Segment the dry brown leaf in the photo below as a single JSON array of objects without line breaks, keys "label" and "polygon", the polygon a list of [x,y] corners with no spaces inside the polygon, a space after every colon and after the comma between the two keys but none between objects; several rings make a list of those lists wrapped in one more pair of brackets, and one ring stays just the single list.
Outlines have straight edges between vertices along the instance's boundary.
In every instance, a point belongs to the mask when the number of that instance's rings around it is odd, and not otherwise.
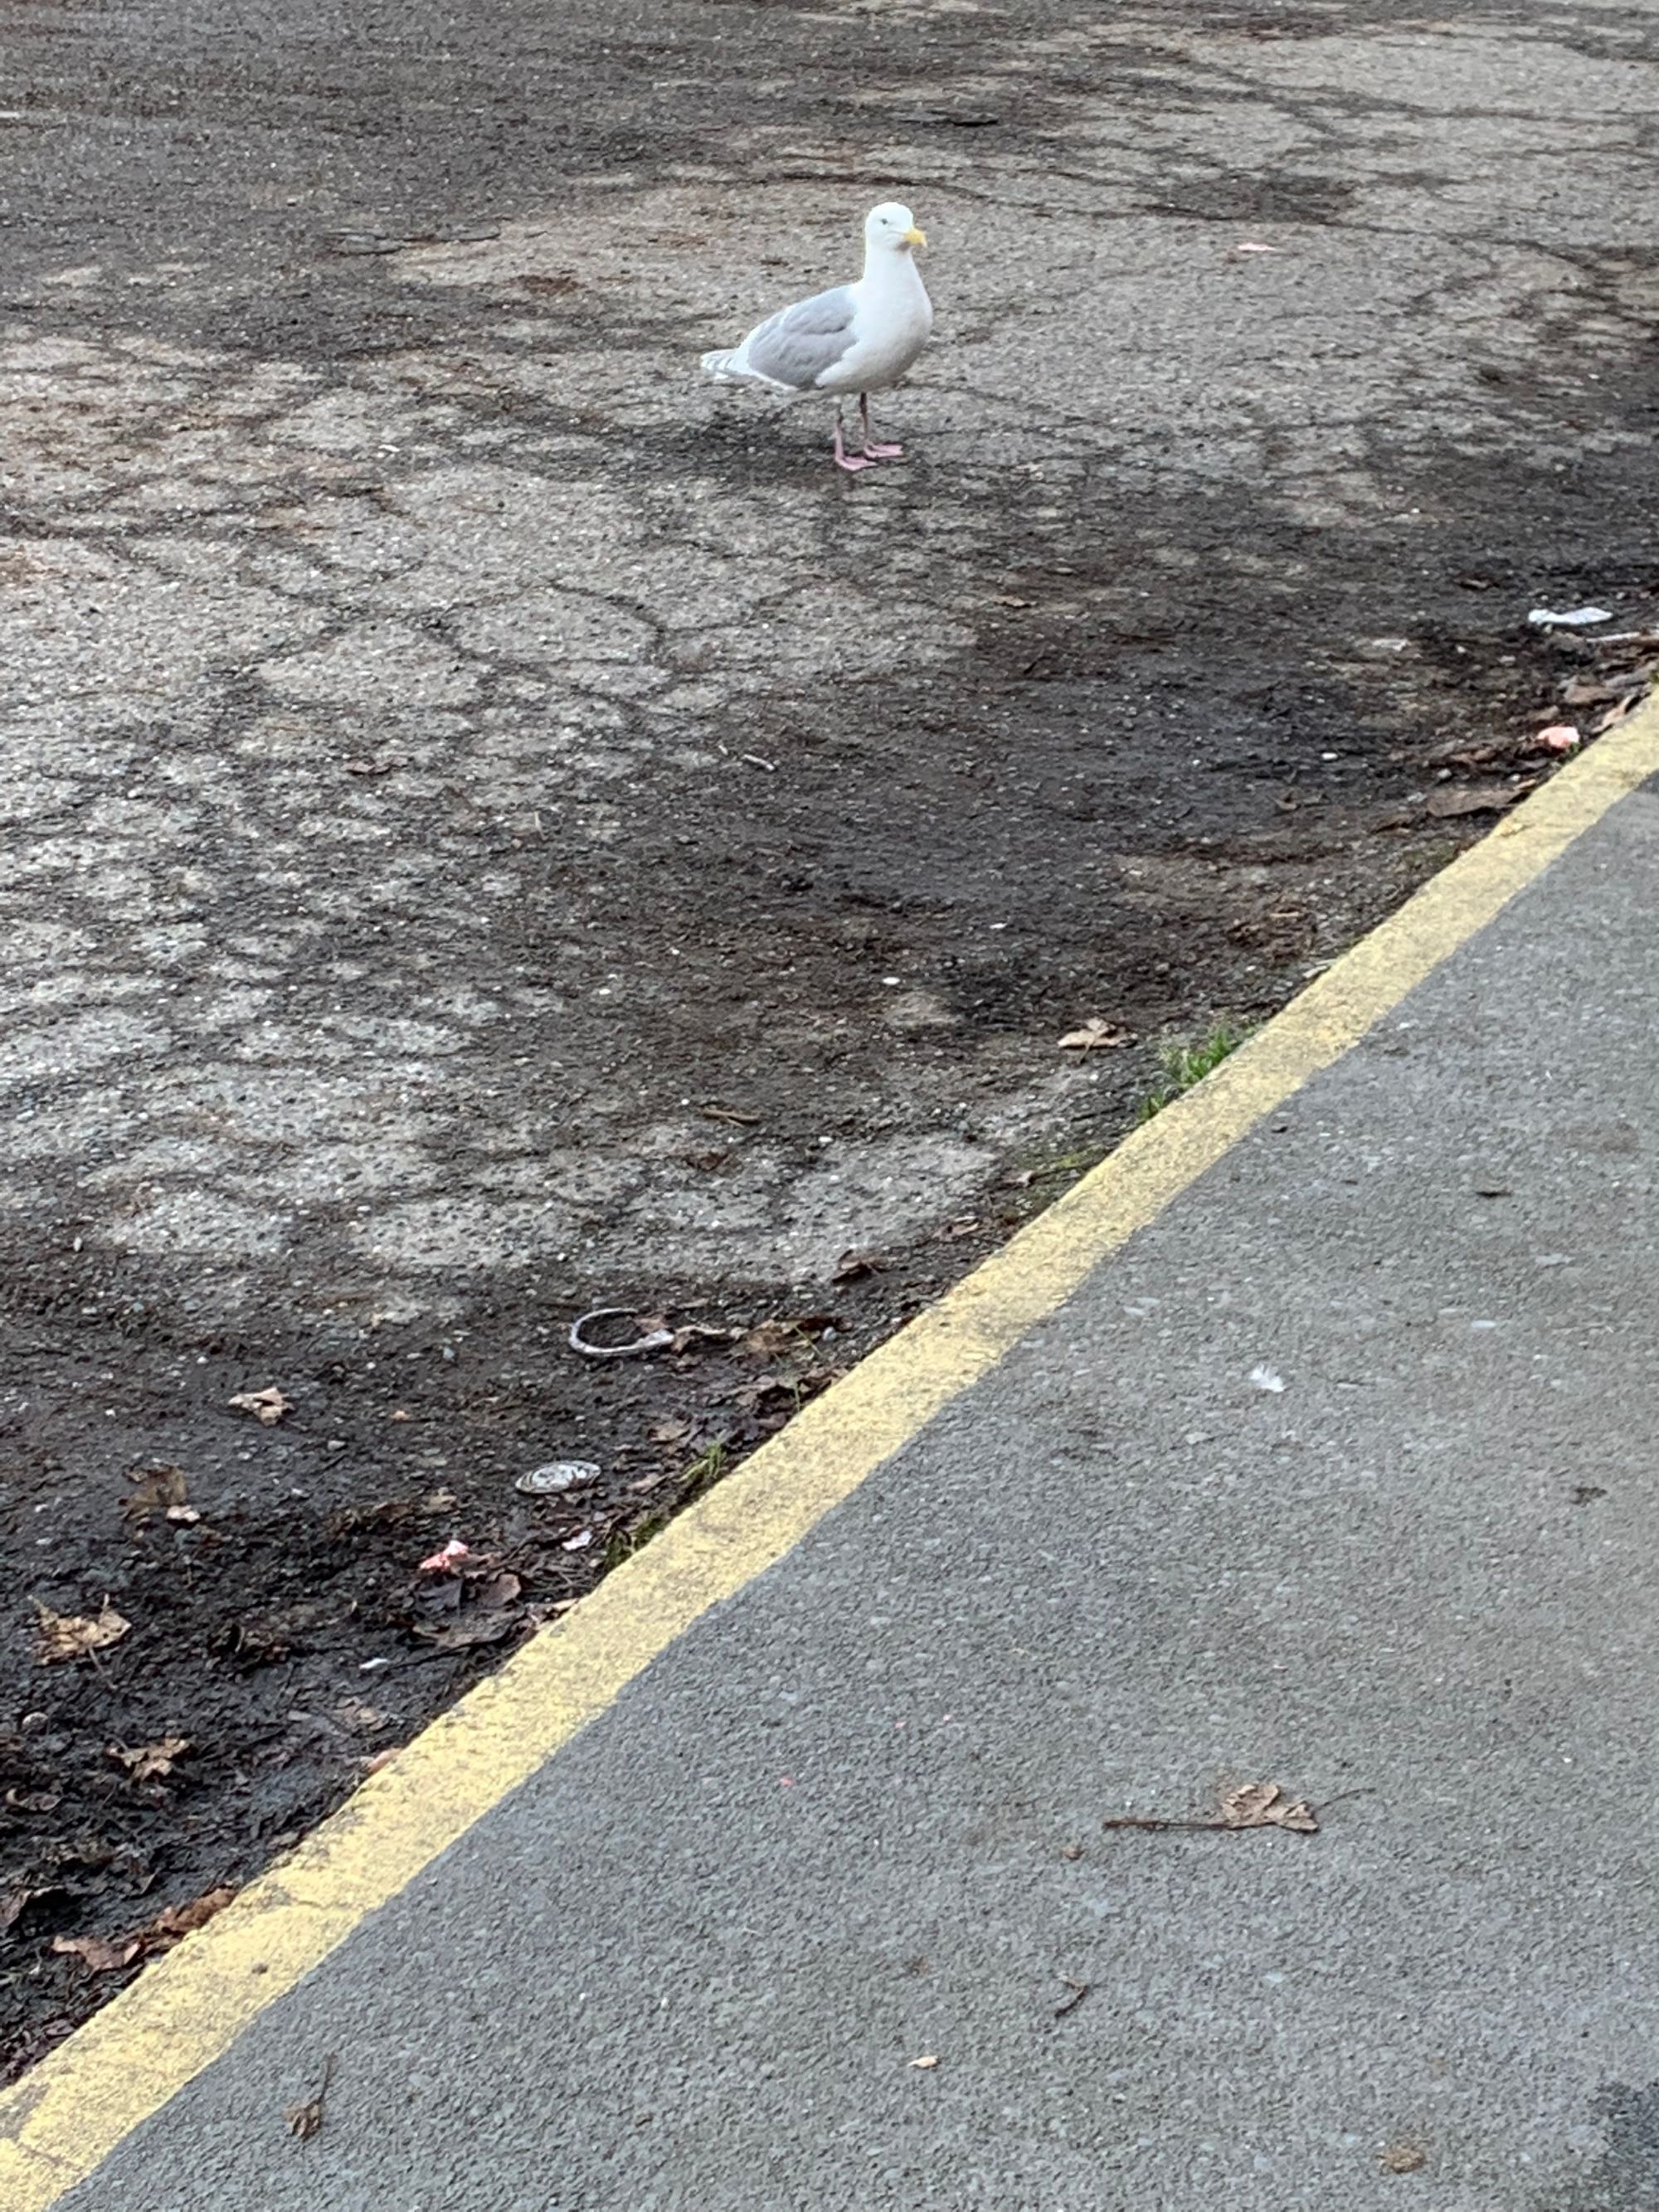
[{"label": "dry brown leaf", "polygon": [[1598,736],[1615,726],[1642,704],[1647,695],[1646,689],[1639,687],[1627,692],[1601,716],[1598,718],[1594,726],[1594,733]]},{"label": "dry brown leaf", "polygon": [[131,1963],[143,1948],[143,1938],[137,1936],[112,1940],[93,1937],[76,1938],[58,1936],[52,1938],[52,1949],[55,1954],[77,1955],[92,1973],[98,1973],[118,1970]]},{"label": "dry brown leaf", "polygon": [[1223,1796],[1217,1814],[1206,1817],[1150,1814],[1130,1814],[1105,1817],[1101,1823],[1105,1830],[1164,1832],[1181,1831],[1239,1831],[1277,1826],[1303,1833],[1317,1833],[1318,1824],[1311,1808],[1305,1801],[1286,1799],[1277,1784],[1253,1784],[1237,1787]]},{"label": "dry brown leaf", "polygon": [[422,1640],[443,1650],[457,1650],[496,1641],[514,1632],[519,1622],[508,1609],[488,1610],[481,1608],[447,1624],[418,1624],[413,1632]]},{"label": "dry brown leaf", "polygon": [[1426,2163],[1426,2152],[1419,2145],[1407,2141],[1389,2145],[1380,2154],[1380,2164],[1384,2171],[1391,2173],[1401,2174],[1420,2171]]},{"label": "dry brown leaf", "polygon": [[881,1269],[883,1263],[874,1254],[852,1248],[842,1255],[833,1273],[832,1280],[839,1285],[861,1279]]},{"label": "dry brown leaf", "polygon": [[326,2100],[336,2062],[331,2054],[325,2062],[319,2087],[314,2096],[292,2103],[284,2108],[284,2118],[291,2134],[300,2140],[308,2140],[316,2135],[323,2125]]},{"label": "dry brown leaf", "polygon": [[131,1747],[117,1743],[107,1746],[107,1755],[127,1768],[129,1778],[136,1784],[171,1774],[177,1759],[191,1748],[188,1741],[179,1736],[169,1735],[152,1744]]},{"label": "dry brown leaf", "polygon": [[1622,698],[1630,687],[1628,678],[1618,678],[1608,679],[1575,678],[1565,685],[1560,694],[1564,705],[1577,707],[1610,703]]},{"label": "dry brown leaf", "polygon": [[739,1386],[727,1395],[727,1402],[754,1409],[768,1399],[778,1396],[793,1397],[799,1387],[797,1378],[792,1375],[773,1375],[763,1376],[750,1382]]},{"label": "dry brown leaf", "polygon": [[346,1698],[331,1709],[332,1717],[343,1726],[362,1732],[372,1732],[386,1724],[386,1714],[358,1698]]},{"label": "dry brown leaf", "polygon": [[763,1358],[778,1358],[811,1346],[799,1324],[779,1318],[773,1318],[763,1322],[749,1330],[740,1338],[737,1348],[741,1354]]},{"label": "dry brown leaf", "polygon": [[1517,787],[1504,784],[1448,786],[1431,792],[1426,801],[1426,812],[1437,818],[1450,818],[1508,809],[1522,795]]},{"label": "dry brown leaf", "polygon": [[262,1425],[271,1426],[280,1422],[293,1407],[279,1389],[273,1386],[258,1391],[240,1393],[232,1397],[228,1403],[234,1408],[251,1413]]},{"label": "dry brown leaf", "polygon": [[132,1625],[106,1601],[97,1616],[63,1616],[35,1600],[38,1620],[38,1656],[41,1665],[72,1662],[116,1643],[128,1633]]},{"label": "dry brown leaf", "polygon": [[132,1934],[116,1939],[55,1936],[52,1947],[54,1952],[78,1955],[93,1973],[121,1970],[141,1956],[169,1949],[181,1938],[203,1926],[234,1899],[235,1890],[225,1886],[209,1892],[183,1905],[166,1908],[148,1925]]},{"label": "dry brown leaf", "polygon": [[494,1610],[510,1606],[516,1601],[521,1592],[522,1587],[520,1577],[509,1571],[501,1571],[487,1576],[471,1578],[471,1585],[476,1603],[483,1608]]},{"label": "dry brown leaf", "polygon": [[1287,1799],[1277,1784],[1252,1784],[1240,1786],[1224,1794],[1221,1800],[1219,1826],[1237,1829],[1277,1826],[1304,1833],[1316,1832],[1318,1824],[1310,1805],[1304,1801]]},{"label": "dry brown leaf", "polygon": [[168,1510],[185,1507],[187,1500],[186,1480],[182,1471],[173,1465],[159,1465],[137,1472],[129,1478],[135,1486],[122,1502],[122,1512],[131,1517],[138,1517],[157,1510]]},{"label": "dry brown leaf", "polygon": [[233,1902],[237,1892],[229,1887],[217,1887],[181,1906],[166,1908],[140,1933],[148,1948],[165,1948],[185,1936],[201,1928]]},{"label": "dry brown leaf", "polygon": [[692,1424],[688,1419],[668,1417],[659,1419],[652,1425],[649,1433],[654,1442],[666,1445],[676,1445],[684,1442],[692,1432]]},{"label": "dry brown leaf", "polygon": [[1058,1048],[1064,1050],[1090,1050],[1127,1047],[1135,1042],[1133,1032],[1108,1023],[1097,1017],[1091,1017],[1080,1027],[1069,1032],[1059,1040]]}]

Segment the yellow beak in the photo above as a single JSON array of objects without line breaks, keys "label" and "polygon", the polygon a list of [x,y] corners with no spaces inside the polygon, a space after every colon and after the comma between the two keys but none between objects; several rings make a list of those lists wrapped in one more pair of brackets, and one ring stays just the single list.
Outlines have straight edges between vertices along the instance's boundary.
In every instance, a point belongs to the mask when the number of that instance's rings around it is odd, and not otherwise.
[{"label": "yellow beak", "polygon": [[914,227],[904,234],[902,242],[912,246],[926,246],[927,243],[925,233],[918,228]]}]

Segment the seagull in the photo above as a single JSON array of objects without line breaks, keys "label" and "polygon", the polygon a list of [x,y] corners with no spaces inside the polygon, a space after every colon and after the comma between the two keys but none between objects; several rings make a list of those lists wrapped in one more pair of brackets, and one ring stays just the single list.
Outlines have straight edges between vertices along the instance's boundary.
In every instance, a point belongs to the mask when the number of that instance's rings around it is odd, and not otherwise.
[{"label": "seagull", "polygon": [[[875,442],[872,431],[868,395],[895,387],[920,354],[932,330],[933,310],[912,253],[927,242],[907,206],[889,203],[872,209],[865,223],[865,263],[861,278],[783,308],[750,331],[737,347],[702,356],[704,374],[720,384],[755,386],[794,400],[817,391],[836,397],[834,458],[838,468],[853,474],[902,454],[902,445]],[[846,448],[842,408],[844,397],[857,392],[864,443],[857,453]]]}]

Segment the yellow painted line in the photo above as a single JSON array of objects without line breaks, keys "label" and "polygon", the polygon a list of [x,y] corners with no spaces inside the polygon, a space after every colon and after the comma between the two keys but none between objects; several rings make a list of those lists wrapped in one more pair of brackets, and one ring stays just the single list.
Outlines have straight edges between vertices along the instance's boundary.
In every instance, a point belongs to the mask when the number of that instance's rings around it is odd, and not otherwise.
[{"label": "yellow painted line", "polygon": [[581,1602],[429,1727],[293,1854],[252,1885],[216,1920],[157,1963],[0,2099],[0,2205],[5,2212],[44,2212],[230,2045],[242,2031],[594,1717],[689,1626],[784,1556],[823,1517],[1073,1291],[1088,1273],[1316,1073],[1336,1060],[1625,794],[1659,770],[1658,697],[1561,772],[1340,959],[1195,1089],[1167,1108],[937,1304],[882,1346]]}]

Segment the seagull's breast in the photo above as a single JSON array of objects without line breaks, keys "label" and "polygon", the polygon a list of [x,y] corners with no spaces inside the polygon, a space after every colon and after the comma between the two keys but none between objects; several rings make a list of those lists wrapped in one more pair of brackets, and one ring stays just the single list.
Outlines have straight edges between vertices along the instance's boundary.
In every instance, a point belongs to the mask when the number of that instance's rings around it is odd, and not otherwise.
[{"label": "seagull's breast", "polygon": [[899,381],[924,348],[932,328],[933,312],[927,291],[908,256],[900,265],[901,283],[872,283],[867,276],[855,289],[859,299],[853,327],[853,345],[818,380],[819,388],[836,393],[884,389]]}]

